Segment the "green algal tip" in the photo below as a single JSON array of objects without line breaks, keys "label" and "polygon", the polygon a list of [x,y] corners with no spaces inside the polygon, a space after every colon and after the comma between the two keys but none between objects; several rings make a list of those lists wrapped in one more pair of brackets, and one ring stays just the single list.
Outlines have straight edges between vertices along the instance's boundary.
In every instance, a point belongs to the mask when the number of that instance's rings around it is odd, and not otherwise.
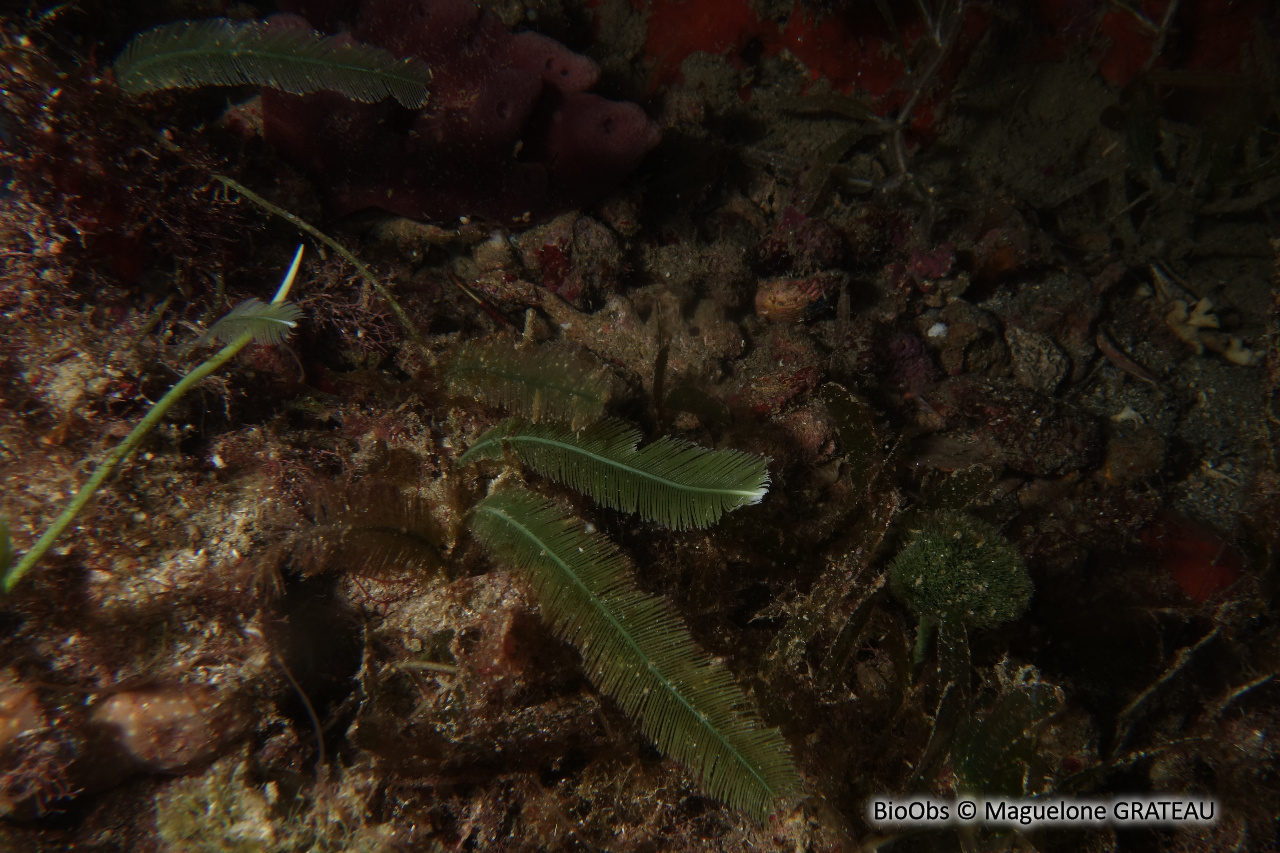
[{"label": "green algal tip", "polygon": [[890,566],[891,589],[898,598],[908,604],[924,623],[948,623],[980,628],[992,627],[1017,618],[1025,611],[1034,589],[1021,554],[993,526],[962,513],[949,512],[940,514],[917,530]]}]

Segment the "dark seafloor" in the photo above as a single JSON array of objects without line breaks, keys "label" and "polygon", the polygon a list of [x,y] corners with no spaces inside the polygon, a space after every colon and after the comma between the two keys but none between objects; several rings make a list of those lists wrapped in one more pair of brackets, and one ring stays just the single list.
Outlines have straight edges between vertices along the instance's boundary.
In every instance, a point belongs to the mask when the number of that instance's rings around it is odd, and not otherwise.
[{"label": "dark seafloor", "polygon": [[[117,88],[110,63],[134,34],[177,19],[268,17],[274,5],[201,1],[10,3],[0,10],[0,499],[16,556],[27,551],[102,457],[205,352],[191,346],[211,323],[246,297],[268,298],[300,241],[308,250],[292,297],[305,315],[286,345],[252,347],[181,400],[32,573],[0,600],[0,849],[17,851],[834,850],[1263,851],[1280,849],[1280,627],[1276,615],[1280,498],[1277,258],[1280,204],[1280,10],[1269,1],[929,0],[497,0],[486,6],[510,30],[539,32],[600,66],[593,92],[645,111],[619,156],[593,171],[565,109],[575,96],[539,88],[519,154],[550,177],[521,190],[522,217],[490,180],[510,147],[456,138],[447,175],[358,173],[361,145],[383,144],[391,113],[352,109],[342,158],[276,143],[254,87],[176,89],[134,98]],[[577,651],[547,628],[523,583],[477,546],[463,518],[495,474],[455,460],[500,414],[447,388],[446,367],[462,341],[501,335],[574,344],[606,367],[618,390],[609,410],[645,432],[771,456],[769,496],[705,530],[674,532],[602,508],[529,472],[523,479],[608,534],[632,560],[641,589],[663,595],[787,740],[804,784],[763,823],[710,797],[585,676]],[[963,526],[970,517],[993,526],[1025,562],[1035,593],[1016,620],[946,632],[913,663],[919,617],[886,574],[926,521]],[[883,828],[866,821],[868,798],[977,792],[1014,796],[1213,795],[1221,810],[1214,824],[1125,829]],[[431,560],[403,562],[324,540],[337,507],[379,507],[377,495],[413,495],[438,532]],[[349,262],[212,177],[224,174],[339,240],[404,308],[402,319]],[[418,218],[342,204],[381,193],[383,182],[439,192]],[[506,85],[479,54],[432,93],[462,103]],[[329,32],[345,31],[354,2],[282,3]]]}]

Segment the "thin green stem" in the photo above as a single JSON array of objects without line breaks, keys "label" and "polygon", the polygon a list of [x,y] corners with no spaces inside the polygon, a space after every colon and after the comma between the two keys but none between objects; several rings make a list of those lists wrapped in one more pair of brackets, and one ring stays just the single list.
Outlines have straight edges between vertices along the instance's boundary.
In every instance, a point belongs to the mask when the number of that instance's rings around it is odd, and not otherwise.
[{"label": "thin green stem", "polygon": [[929,642],[932,638],[937,627],[937,623],[933,619],[921,616],[919,622],[915,642],[912,652],[912,666],[918,668],[923,662],[928,653]]},{"label": "thin green stem", "polygon": [[296,215],[274,204],[233,179],[219,174],[212,176],[227,187],[234,190],[269,212],[279,216],[331,249],[355,267],[358,274],[368,282],[391,309],[416,344],[425,345],[421,335],[403,308],[390,292],[374,275],[371,270],[352,253],[335,240]]},{"label": "thin green stem", "polygon": [[[222,366],[253,340],[253,332],[246,332],[228,344],[181,379],[153,406],[127,437],[110,452],[64,510],[24,556],[4,577],[4,593],[10,593],[19,581],[34,567],[93,497],[100,487],[134,451],[148,433],[186,392]],[[290,268],[271,303],[277,304],[285,300],[296,276],[303,253],[303,247],[299,246]]]}]

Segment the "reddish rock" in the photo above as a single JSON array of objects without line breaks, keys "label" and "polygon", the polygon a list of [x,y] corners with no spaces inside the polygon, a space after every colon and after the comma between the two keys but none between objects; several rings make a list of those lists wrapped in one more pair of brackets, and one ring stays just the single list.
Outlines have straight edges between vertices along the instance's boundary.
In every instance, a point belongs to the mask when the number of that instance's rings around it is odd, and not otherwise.
[{"label": "reddish rock", "polygon": [[112,740],[122,757],[141,769],[162,772],[182,771],[211,761],[246,730],[247,720],[237,699],[202,686],[142,689],[115,693],[93,708],[90,720],[92,726],[100,730]]},{"label": "reddish rock", "polygon": [[736,388],[727,400],[730,409],[759,416],[771,416],[813,391],[819,384],[822,374],[821,359],[808,335],[790,325],[775,325],[768,328],[767,337],[762,336],[754,350],[740,365],[740,371],[733,384]]},{"label": "reddish rock", "polygon": [[522,263],[534,279],[563,299],[581,309],[597,302],[622,275],[625,267],[625,256],[616,234],[600,221],[570,212],[544,225],[525,231],[515,239]]},{"label": "reddish rock", "polygon": [[848,247],[847,240],[841,232],[825,220],[806,217],[794,207],[788,207],[769,235],[763,239],[756,251],[761,266],[766,272],[778,273],[793,269],[798,272],[805,273],[835,268],[845,259]]},{"label": "reddish rock", "polygon": [[949,274],[956,261],[956,250],[953,243],[947,242],[931,251],[913,249],[907,271],[914,277],[921,280],[933,280],[943,278]]},{"label": "reddish rock", "polygon": [[888,357],[879,359],[877,365],[888,384],[912,394],[919,394],[943,378],[924,340],[918,336],[907,334],[899,334],[892,337],[883,351]]}]

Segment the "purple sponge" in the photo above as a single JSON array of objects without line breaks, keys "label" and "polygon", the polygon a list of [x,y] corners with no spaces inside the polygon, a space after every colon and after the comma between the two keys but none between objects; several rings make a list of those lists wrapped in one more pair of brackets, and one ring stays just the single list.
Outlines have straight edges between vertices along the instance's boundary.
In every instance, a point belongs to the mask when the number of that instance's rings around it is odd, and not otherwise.
[{"label": "purple sponge", "polygon": [[[313,176],[325,194],[331,214],[338,216],[373,205],[412,218],[447,219],[466,215],[500,221],[539,219],[596,201],[619,183],[659,141],[659,130],[635,103],[617,103],[585,92],[598,80],[597,64],[549,38],[533,33],[510,34],[492,12],[482,10],[471,0],[365,0],[355,8],[335,0],[294,0],[280,4],[330,32],[349,32],[354,39],[387,49],[399,57],[418,56],[433,70],[431,100],[425,108],[413,113],[391,102],[362,105],[328,93],[296,97],[268,89],[262,96],[266,139]],[[298,25],[296,16],[281,15],[280,26]]]},{"label": "purple sponge", "polygon": [[599,69],[595,62],[571,51],[559,42],[537,33],[525,32],[514,35],[511,42],[510,57],[513,65],[523,71],[540,76],[545,83],[566,94],[584,92],[595,84],[599,75]]}]

